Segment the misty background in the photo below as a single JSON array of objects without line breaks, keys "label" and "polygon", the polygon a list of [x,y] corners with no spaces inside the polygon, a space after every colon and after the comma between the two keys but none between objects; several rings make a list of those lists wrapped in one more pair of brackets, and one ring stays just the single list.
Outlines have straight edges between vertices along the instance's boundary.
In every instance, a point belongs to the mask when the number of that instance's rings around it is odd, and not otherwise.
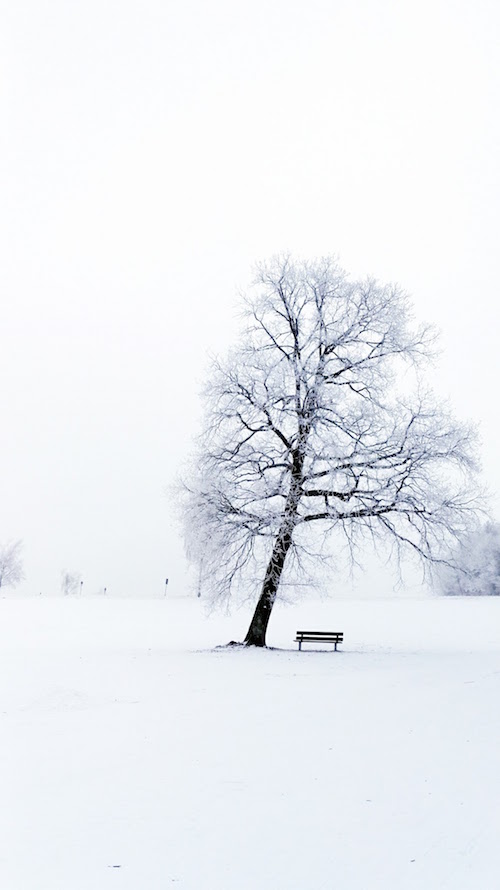
[{"label": "misty background", "polygon": [[[460,416],[480,427],[482,461],[494,511],[498,509],[498,271],[500,52],[500,8],[493,0],[400,2],[385,0],[233,3],[171,2],[164,0],[89,0],[84,6],[65,0],[0,0],[0,540],[24,538],[26,579],[19,593],[59,593],[61,570],[81,572],[86,593],[161,595],[167,575],[171,593],[186,589],[186,566],[168,491],[193,443],[201,411],[199,396],[210,356],[232,345],[238,325],[239,292],[250,281],[252,263],[282,250],[305,256],[335,253],[348,271],[398,282],[412,295],[417,319],[435,323],[441,330],[442,359],[429,380]],[[389,580],[379,570],[357,581],[361,588],[388,590]]]}]

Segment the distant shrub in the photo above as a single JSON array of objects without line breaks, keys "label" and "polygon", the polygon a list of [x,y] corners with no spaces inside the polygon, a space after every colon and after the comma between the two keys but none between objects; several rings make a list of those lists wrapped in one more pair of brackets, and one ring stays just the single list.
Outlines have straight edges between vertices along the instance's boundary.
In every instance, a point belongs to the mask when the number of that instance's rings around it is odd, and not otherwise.
[{"label": "distant shrub", "polygon": [[439,592],[444,595],[473,596],[500,596],[500,524],[495,522],[489,522],[464,538],[458,547],[453,557],[453,565],[440,568],[437,573]]}]

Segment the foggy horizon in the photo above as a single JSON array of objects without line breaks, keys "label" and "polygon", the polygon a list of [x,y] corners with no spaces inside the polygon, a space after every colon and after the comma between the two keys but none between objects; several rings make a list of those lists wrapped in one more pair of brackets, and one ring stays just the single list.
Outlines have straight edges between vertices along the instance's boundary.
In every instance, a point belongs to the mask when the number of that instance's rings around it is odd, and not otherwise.
[{"label": "foggy horizon", "polygon": [[[448,399],[455,414],[479,427],[484,480],[496,513],[500,478],[496,450],[497,421],[493,387],[498,376],[496,266],[498,202],[499,10],[487,0],[474,4],[369,2],[257,3],[241,9],[223,0],[211,5],[89,1],[84,8],[65,3],[27,0],[2,9],[0,34],[2,198],[0,216],[2,252],[0,369],[3,430],[0,440],[0,541],[23,539],[26,580],[11,594],[59,594],[62,569],[83,574],[84,593],[161,596],[168,576],[170,596],[187,590],[186,564],[168,492],[199,430],[200,395],[210,355],[233,347],[238,329],[239,295],[251,278],[253,263],[284,251],[307,257],[335,254],[348,273],[398,282],[411,296],[417,320],[433,323],[441,330],[441,357],[428,378],[438,396]],[[359,591],[393,589],[381,566],[372,577],[358,577]]]}]

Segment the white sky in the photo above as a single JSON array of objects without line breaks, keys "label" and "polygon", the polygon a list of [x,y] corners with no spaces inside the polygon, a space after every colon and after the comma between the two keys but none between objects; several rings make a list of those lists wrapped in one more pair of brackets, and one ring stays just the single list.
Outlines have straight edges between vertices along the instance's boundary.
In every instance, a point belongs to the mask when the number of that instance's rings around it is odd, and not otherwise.
[{"label": "white sky", "polygon": [[252,262],[285,249],[305,255],[337,253],[346,269],[397,281],[413,295],[417,316],[442,328],[444,354],[433,386],[451,399],[458,414],[482,425],[484,475],[494,495],[500,490],[496,450],[498,431],[498,217],[500,205],[500,8],[496,0],[418,0],[308,0],[180,2],[176,0],[0,0],[0,414],[0,539],[24,537],[28,591],[57,592],[62,568],[83,572],[87,592],[161,593],[167,574],[174,588],[183,585],[182,549],[170,520],[172,507],[163,491],[178,471],[197,427],[199,390],[209,352],[222,350],[233,341],[238,288],[247,280]]}]

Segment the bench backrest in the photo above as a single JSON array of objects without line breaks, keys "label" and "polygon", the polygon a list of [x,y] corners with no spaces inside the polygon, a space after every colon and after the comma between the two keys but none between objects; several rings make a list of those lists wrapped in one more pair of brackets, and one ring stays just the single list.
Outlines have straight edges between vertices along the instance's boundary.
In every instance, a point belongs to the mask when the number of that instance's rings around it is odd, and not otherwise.
[{"label": "bench backrest", "polygon": [[343,638],[343,632],[310,631],[297,631],[297,638],[305,639],[318,640],[336,640],[341,642]]}]

